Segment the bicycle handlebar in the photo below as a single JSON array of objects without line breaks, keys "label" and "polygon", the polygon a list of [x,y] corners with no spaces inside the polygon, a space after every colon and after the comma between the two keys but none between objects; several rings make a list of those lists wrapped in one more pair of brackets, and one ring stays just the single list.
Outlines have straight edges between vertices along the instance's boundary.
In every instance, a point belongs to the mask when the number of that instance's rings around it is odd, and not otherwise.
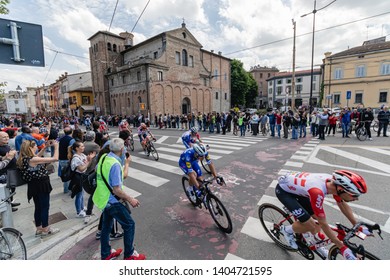
[{"label": "bicycle handlebar", "polygon": [[358,246],[354,243],[350,242],[350,239],[356,236],[360,236],[357,234],[360,230],[360,227],[365,225],[372,234],[374,230],[377,230],[380,237],[383,241],[383,239],[381,235],[381,230],[379,224],[373,224],[375,225],[364,223],[366,222],[359,222],[351,229],[349,230],[344,238],[343,243],[354,252],[356,253],[364,256],[364,248],[362,244]]}]

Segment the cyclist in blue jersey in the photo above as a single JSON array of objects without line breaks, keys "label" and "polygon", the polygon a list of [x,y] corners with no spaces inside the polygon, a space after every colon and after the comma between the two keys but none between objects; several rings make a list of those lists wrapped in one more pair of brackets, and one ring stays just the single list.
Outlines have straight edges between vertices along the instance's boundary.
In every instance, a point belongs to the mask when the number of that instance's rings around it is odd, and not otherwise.
[{"label": "cyclist in blue jersey", "polygon": [[206,158],[208,164],[210,168],[212,176],[216,179],[218,184],[221,184],[220,177],[218,177],[213,163],[211,161],[206,148],[204,144],[198,143],[194,143],[191,148],[186,149],[181,155],[179,161],[179,166],[182,170],[189,178],[189,184],[196,187],[196,193],[199,198],[203,194],[200,190],[200,185],[199,181],[203,181],[201,168],[200,167],[198,161]]},{"label": "cyclist in blue jersey", "polygon": [[183,133],[181,138],[183,143],[186,148],[187,149],[191,147],[194,143],[201,142],[199,132],[198,134],[198,130],[196,127],[192,127],[191,129]]}]

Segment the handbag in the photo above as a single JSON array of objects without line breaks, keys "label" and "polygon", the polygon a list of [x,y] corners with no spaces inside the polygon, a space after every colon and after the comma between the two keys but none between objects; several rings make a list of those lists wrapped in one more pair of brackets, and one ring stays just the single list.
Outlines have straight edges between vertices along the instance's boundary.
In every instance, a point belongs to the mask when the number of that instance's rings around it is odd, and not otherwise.
[{"label": "handbag", "polygon": [[96,171],[94,171],[89,174],[82,174],[80,179],[80,183],[82,187],[88,194],[93,195],[97,185],[96,180]]},{"label": "handbag", "polygon": [[23,179],[21,171],[18,169],[8,169],[7,172],[7,187],[10,188],[14,188],[23,185],[28,183]]},{"label": "handbag", "polygon": [[74,176],[75,171],[72,171],[71,166],[71,162],[69,161],[68,163],[61,168],[61,175],[60,177],[62,182],[66,182],[71,180]]}]

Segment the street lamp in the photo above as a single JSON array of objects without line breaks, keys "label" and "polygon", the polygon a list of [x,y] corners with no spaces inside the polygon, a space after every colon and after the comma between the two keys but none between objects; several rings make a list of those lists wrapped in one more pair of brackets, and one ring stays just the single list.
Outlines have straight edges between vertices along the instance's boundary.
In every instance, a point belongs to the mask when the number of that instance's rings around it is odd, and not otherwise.
[{"label": "street lamp", "polygon": [[313,84],[313,74],[314,54],[314,49],[315,29],[315,17],[317,12],[324,9],[337,1],[335,0],[331,2],[325,6],[319,9],[316,9],[316,0],[314,0],[314,8],[312,12],[303,15],[300,17],[304,17],[308,15],[313,14],[313,22],[312,41],[312,47],[311,66],[311,79],[310,88],[309,105],[309,109],[310,115],[312,112],[312,104]]}]

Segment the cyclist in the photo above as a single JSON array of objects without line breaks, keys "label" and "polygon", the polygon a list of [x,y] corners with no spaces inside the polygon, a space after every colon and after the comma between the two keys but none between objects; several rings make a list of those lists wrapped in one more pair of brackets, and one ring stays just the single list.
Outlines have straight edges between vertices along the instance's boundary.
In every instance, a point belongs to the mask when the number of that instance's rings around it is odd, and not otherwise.
[{"label": "cyclist", "polygon": [[191,147],[194,143],[199,142],[203,142],[200,140],[200,136],[196,127],[192,127],[191,129],[183,133],[181,138],[183,143],[186,148],[187,149]]},{"label": "cyclist", "polygon": [[[283,176],[279,177],[275,192],[278,198],[295,217],[296,221],[291,225],[281,227],[281,232],[292,248],[298,249],[293,233],[303,233],[310,232],[314,235],[322,230],[325,234],[340,250],[345,259],[356,259],[352,251],[339,240],[328,224],[323,206],[324,199],[325,195],[332,195],[341,211],[354,226],[357,222],[354,216],[351,208],[346,202],[358,200],[359,196],[367,192],[367,186],[363,177],[353,172],[345,170],[335,170],[332,175],[328,174],[300,172],[290,173]],[[324,247],[317,251],[326,257],[328,252]],[[368,235],[372,234],[366,228],[362,228],[363,232]]]},{"label": "cyclist", "polygon": [[138,135],[143,149],[147,154],[146,147],[146,142],[148,137],[148,133],[153,139],[153,140],[157,140],[156,139],[153,135],[149,129],[146,125],[145,123],[141,123],[137,130],[138,130]]},{"label": "cyclist", "polygon": [[200,189],[200,185],[199,181],[203,181],[202,172],[198,162],[204,158],[206,158],[208,164],[210,168],[212,176],[216,179],[218,184],[222,184],[220,177],[218,177],[213,163],[211,161],[206,148],[204,144],[198,143],[194,143],[191,147],[185,150],[181,155],[179,161],[179,166],[182,170],[189,178],[189,184],[197,189],[195,191],[198,198],[202,197],[202,192]]},{"label": "cyclist", "polygon": [[130,132],[131,135],[132,133],[132,131],[129,124],[126,119],[124,119],[120,122],[119,127],[119,131],[123,131],[126,130]]}]

